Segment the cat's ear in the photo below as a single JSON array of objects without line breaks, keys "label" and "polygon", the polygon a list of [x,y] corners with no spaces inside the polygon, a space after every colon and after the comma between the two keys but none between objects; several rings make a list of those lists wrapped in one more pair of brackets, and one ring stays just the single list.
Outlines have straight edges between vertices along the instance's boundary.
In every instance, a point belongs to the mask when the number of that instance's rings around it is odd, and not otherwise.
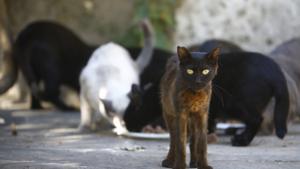
[{"label": "cat's ear", "polygon": [[207,54],[207,59],[212,63],[217,64],[218,63],[218,59],[220,54],[220,48],[218,47],[216,48],[215,48],[210,52]]},{"label": "cat's ear", "polygon": [[191,55],[187,48],[183,47],[177,46],[177,52],[180,62],[184,62],[190,59],[191,59]]}]

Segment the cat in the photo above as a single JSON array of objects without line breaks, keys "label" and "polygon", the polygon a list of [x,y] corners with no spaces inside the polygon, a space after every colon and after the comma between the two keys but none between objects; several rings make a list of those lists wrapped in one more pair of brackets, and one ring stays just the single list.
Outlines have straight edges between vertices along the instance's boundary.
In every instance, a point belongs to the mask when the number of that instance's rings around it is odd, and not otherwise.
[{"label": "cat", "polygon": [[[126,124],[127,129],[130,131],[140,132],[144,127],[146,125],[150,123],[153,124],[156,122],[159,126],[163,120],[161,116],[162,116],[162,110],[160,102],[160,91],[159,87],[161,78],[164,72],[164,68],[168,59],[174,54],[168,51],[156,48],[154,50],[152,58],[149,64],[140,76],[140,85],[136,85],[132,86],[130,97],[130,103],[125,111],[124,116],[124,120]],[[140,52],[140,48],[128,48],[128,49],[132,56],[136,56]],[[158,123],[157,120],[161,120]]]},{"label": "cat", "polygon": [[103,119],[102,116],[117,128],[116,132],[125,132],[126,128],[123,119],[124,112],[130,101],[128,95],[133,84],[139,85],[139,77],[140,75],[150,62],[154,46],[154,34],[152,26],[147,19],[142,21],[142,26],[145,37],[144,42],[144,47],[135,62],[124,47],[112,42],[101,46],[95,50],[87,64],[82,71],[80,77],[80,83],[81,89],[80,93],[81,111],[81,120],[79,128],[81,130],[90,129],[94,130],[98,126],[97,122]]},{"label": "cat", "polygon": [[215,132],[215,126],[216,118],[235,118],[243,122],[246,126],[244,131],[239,134],[235,134],[231,141],[233,146],[245,146],[249,145],[259,129],[260,126],[263,119],[262,116],[263,112],[271,98],[275,96],[276,104],[275,102],[274,118],[276,134],[279,138],[283,138],[287,132],[286,122],[289,109],[289,97],[286,80],[279,66],[272,60],[266,56],[258,53],[248,52],[231,52],[233,53],[221,54],[219,60],[219,73],[213,81],[214,89],[218,88],[218,95],[213,95],[211,100],[209,121],[208,125],[209,133]]},{"label": "cat", "polygon": [[163,111],[163,115],[170,134],[170,148],[167,157],[162,163],[162,167],[170,167],[176,169],[182,169],[186,168],[185,158],[186,154],[185,145],[189,129],[191,158],[190,167],[197,167],[203,169],[211,169],[212,167],[208,165],[207,158],[207,123],[212,84],[212,80],[217,73],[218,65],[219,48],[214,49],[211,53],[204,53],[196,52],[190,53],[185,47],[177,47],[177,56],[171,57],[168,62],[165,69],[166,71],[161,81],[161,100]]},{"label": "cat", "polygon": [[[280,67],[283,72],[287,82],[289,94],[290,106],[290,112],[296,112],[298,106],[299,111],[299,104],[297,104],[298,90],[297,86],[295,82],[297,69],[297,63],[296,61],[298,58],[296,51],[297,51],[297,45],[300,46],[299,40],[297,43],[297,39],[295,39],[285,43],[281,45],[268,55],[267,56],[273,59]],[[201,51],[208,51],[215,47],[222,47],[221,53],[226,53],[242,51],[244,50],[236,44],[225,40],[217,39],[213,39],[205,42],[199,46],[194,46],[195,49]],[[273,97],[270,102],[265,109],[262,114],[263,120],[260,126],[260,132],[264,134],[271,134],[273,130],[274,126],[273,118],[274,118],[273,114],[275,101]],[[215,93],[218,93],[218,90],[222,90],[215,87]],[[260,97],[258,92],[256,98]],[[286,59],[289,57],[294,59]],[[288,72],[284,70],[288,70],[289,74]],[[294,78],[290,77],[293,76]]]},{"label": "cat", "polygon": [[[281,68],[286,78],[288,87],[290,103],[289,119],[292,120],[296,118],[297,112],[299,117],[300,107],[300,102],[299,104],[300,95],[300,89],[299,85],[300,81],[300,68],[299,61],[300,57],[299,53],[300,45],[300,38],[294,38],[292,39],[287,41],[277,46],[274,50],[270,52],[269,57],[273,59]],[[269,104],[264,113],[264,122],[262,126],[262,131],[266,134],[272,133],[274,127],[273,122],[273,118],[274,118],[272,113],[274,105],[274,100],[271,100],[273,101]]]},{"label": "cat", "polygon": [[30,24],[21,31],[13,45],[12,63],[7,63],[10,68],[13,75],[11,78],[11,84],[2,86],[0,90],[4,93],[14,84],[17,78],[17,69],[20,69],[30,89],[31,99],[31,109],[38,109],[42,108],[40,101],[48,101],[54,104],[58,108],[62,110],[73,110],[76,108],[66,105],[60,97],[60,86],[65,85],[79,91],[79,75],[81,70],[87,62],[95,47],[87,45],[80,39],[69,29],[57,23],[49,21],[38,21]]}]

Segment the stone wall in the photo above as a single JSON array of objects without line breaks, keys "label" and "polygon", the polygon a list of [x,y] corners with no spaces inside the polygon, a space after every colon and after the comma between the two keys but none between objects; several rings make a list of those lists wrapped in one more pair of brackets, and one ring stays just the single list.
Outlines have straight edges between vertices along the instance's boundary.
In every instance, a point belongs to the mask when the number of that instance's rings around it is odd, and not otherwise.
[{"label": "stone wall", "polygon": [[280,43],[293,37],[300,36],[300,0],[185,0],[177,11],[176,19],[177,23],[175,38],[175,44],[188,45],[201,42],[207,39],[216,38],[226,39],[234,42],[249,50],[263,52],[267,53]]}]

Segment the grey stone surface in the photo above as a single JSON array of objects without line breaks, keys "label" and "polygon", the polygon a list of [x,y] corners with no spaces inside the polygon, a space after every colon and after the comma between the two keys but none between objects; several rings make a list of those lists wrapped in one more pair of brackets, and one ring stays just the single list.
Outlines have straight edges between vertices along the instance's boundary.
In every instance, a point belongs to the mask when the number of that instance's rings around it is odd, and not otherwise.
[{"label": "grey stone surface", "polygon": [[[0,125],[0,169],[54,169],[58,168],[83,169],[159,169],[161,161],[166,155],[168,148],[168,140],[138,140],[116,136],[109,131],[102,131],[97,133],[81,134],[74,132],[79,120],[79,113],[69,113],[46,111],[10,111],[0,112],[0,116],[5,118],[7,123]],[[230,146],[230,138],[224,136],[220,137],[220,141],[216,144],[209,145],[208,150],[208,155],[209,163],[216,169],[295,169],[300,168],[300,124],[291,124],[289,130],[289,135],[283,140],[277,139],[274,135],[270,136],[257,136],[249,147],[245,147],[239,148]],[[16,123],[18,135],[16,137],[11,134],[10,123]]]}]

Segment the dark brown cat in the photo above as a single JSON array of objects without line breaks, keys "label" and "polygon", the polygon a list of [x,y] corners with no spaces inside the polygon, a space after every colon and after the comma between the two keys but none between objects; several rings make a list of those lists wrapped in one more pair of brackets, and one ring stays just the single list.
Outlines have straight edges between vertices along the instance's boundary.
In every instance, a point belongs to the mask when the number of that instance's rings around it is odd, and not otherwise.
[{"label": "dark brown cat", "polygon": [[164,118],[168,129],[170,133],[170,148],[167,157],[162,163],[162,167],[169,167],[175,169],[182,169],[186,168],[185,158],[186,156],[186,149],[185,151],[186,140],[189,135],[190,143],[190,148],[191,156],[190,167],[198,167],[198,169],[213,169],[208,165],[207,158],[207,122],[211,95],[212,79],[216,76],[218,65],[219,48],[214,49],[211,53],[189,52],[185,47],[177,47],[177,55],[170,58],[166,66],[166,71],[161,81],[161,99]]}]

